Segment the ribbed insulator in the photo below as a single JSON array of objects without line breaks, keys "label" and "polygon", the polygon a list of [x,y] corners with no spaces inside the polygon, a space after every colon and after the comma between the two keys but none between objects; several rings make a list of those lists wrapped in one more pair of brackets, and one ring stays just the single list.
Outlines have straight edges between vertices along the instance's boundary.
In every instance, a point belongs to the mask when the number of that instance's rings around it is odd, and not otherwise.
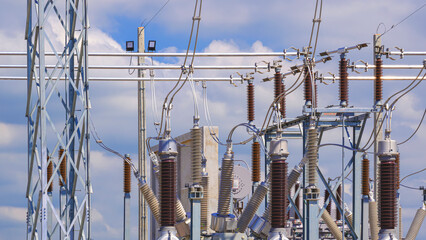
[{"label": "ribbed insulator", "polygon": [[[67,157],[66,155],[64,156],[59,168],[61,177],[63,178],[63,183],[60,179],[59,184],[61,186],[63,186],[67,184]],[[61,159],[63,154],[64,154],[64,149],[60,149],[59,151],[59,155],[58,159]]]},{"label": "ribbed insulator", "polygon": [[157,222],[158,223],[160,223],[160,206],[159,202],[157,198],[150,187],[147,183],[144,183],[140,188],[140,190],[149,207]]},{"label": "ribbed insulator", "polygon": [[282,118],[286,118],[286,100],[285,89],[285,85],[283,81],[281,81],[281,93],[285,93],[282,96],[280,103],[280,111]]},{"label": "ribbed insulator", "polygon": [[273,160],[271,164],[271,228],[283,228],[286,226],[288,201],[287,198],[287,183],[286,179],[287,175],[287,163],[283,160]]},{"label": "ribbed insulator", "polygon": [[[53,166],[52,162],[50,162],[47,167],[47,182],[49,182],[53,174]],[[53,188],[53,180],[52,183],[48,186],[48,190],[46,191],[51,192],[52,192]],[[47,157],[48,162],[49,161],[49,157]]]},{"label": "ribbed insulator", "polygon": [[324,221],[332,234],[336,240],[342,240],[342,233],[337,225],[333,220],[331,216],[328,211],[329,210],[325,210],[321,216]]},{"label": "ribbed insulator", "polygon": [[400,181],[400,154],[399,152],[396,156],[395,165],[396,163],[396,172],[395,179],[396,189],[399,189],[400,187],[400,183],[399,185]]},{"label": "ribbed insulator", "polygon": [[176,218],[176,222],[179,222],[185,219],[186,217],[186,212],[180,200],[178,199],[176,199],[175,210]]},{"label": "ribbed insulator", "polygon": [[[324,203],[329,199],[330,195],[328,191],[326,190],[325,189],[324,198]],[[331,210],[331,202],[333,201],[331,201],[327,204],[326,209],[330,214]]]},{"label": "ribbed insulator", "polygon": [[318,155],[318,134],[316,129],[314,128],[310,128],[309,130],[308,128],[307,141],[307,155],[308,161],[307,165],[308,171],[308,184],[311,185],[316,185],[317,183],[317,175]]},{"label": "ribbed insulator", "polygon": [[[288,177],[287,184],[287,191],[290,192],[290,190],[293,186],[294,185],[295,185],[299,178],[301,174],[301,171],[295,170],[297,169],[292,169],[292,170],[289,175]],[[296,190],[298,188],[297,186]]]},{"label": "ribbed insulator", "polygon": [[233,182],[233,173],[234,163],[232,154],[230,154],[226,153],[222,161],[222,166],[220,182],[219,197],[218,210],[218,214],[223,216],[227,216],[230,212],[230,206],[231,194]]},{"label": "ribbed insulator", "polygon": [[275,73],[274,78],[274,96],[275,100],[281,93],[282,87],[282,76],[280,72],[276,72],[278,73]]},{"label": "ribbed insulator", "polygon": [[349,91],[348,78],[347,66],[348,62],[347,59],[343,58],[342,58],[339,63],[339,72],[340,78],[339,85],[340,101],[348,103],[348,89]]},{"label": "ribbed insulator", "polygon": [[406,236],[405,240],[415,240],[418,234],[423,222],[426,215],[426,213],[425,209],[419,208],[421,209],[418,209],[409,229]]},{"label": "ribbed insulator", "polygon": [[402,220],[402,209],[400,206],[398,210],[399,211],[398,215],[399,219],[398,218],[399,224],[398,222],[399,232],[398,230],[399,235],[399,239],[403,240],[401,239],[403,239],[402,236],[403,231]]},{"label": "ribbed insulator", "polygon": [[257,211],[259,207],[263,201],[267,193],[268,193],[268,189],[265,185],[261,184],[256,189],[249,201],[238,221],[237,226],[238,232],[243,233],[245,232],[250,222]]},{"label": "ribbed insulator", "polygon": [[396,165],[394,161],[380,162],[380,171],[379,194],[379,220],[381,229],[394,229],[396,224],[396,193],[395,178],[394,180],[396,169]]},{"label": "ribbed insulator", "polygon": [[308,67],[305,67],[304,72],[304,93],[305,101],[308,101],[312,102],[312,86],[311,77],[309,73]]},{"label": "ribbed insulator", "polygon": [[[300,193],[296,196],[295,203],[295,204],[297,208],[299,211],[300,212],[301,201],[300,194]],[[295,185],[295,192],[296,192],[300,185],[301,184],[297,183]],[[294,215],[294,219],[299,219],[299,217],[297,213],[295,211]]]},{"label": "ribbed insulator", "polygon": [[345,214],[346,217],[350,225],[353,226],[353,214],[350,212],[346,211]]},{"label": "ribbed insulator", "polygon": [[[342,185],[339,185],[336,192],[337,197],[336,195],[337,204],[340,206],[342,206],[342,197],[341,199],[342,193]],[[336,220],[341,220],[342,218],[340,211],[336,211]]]},{"label": "ribbed insulator", "polygon": [[175,178],[176,170],[175,163],[174,159],[162,159],[160,166],[161,166],[160,177],[161,175],[160,194],[161,227],[170,226],[174,226],[176,217],[175,218],[176,196],[176,183]]},{"label": "ribbed insulator", "polygon": [[192,181],[197,184],[201,183],[202,160],[202,129],[197,127],[191,129],[191,136],[192,140],[191,145],[191,159]]},{"label": "ribbed insulator", "polygon": [[[123,160],[123,182],[124,184],[123,189],[124,193],[130,193],[131,191],[131,168],[130,164]],[[130,160],[129,157],[128,159]]]},{"label": "ribbed insulator", "polygon": [[255,119],[255,98],[254,87],[253,83],[249,83],[247,86],[247,118],[249,122],[254,121]]},{"label": "ribbed insulator", "polygon": [[375,67],[376,65],[375,72],[375,79],[374,86],[375,94],[374,96],[375,102],[382,101],[383,83],[381,78],[383,73],[382,66],[382,59],[378,58],[376,60]]},{"label": "ribbed insulator", "polygon": [[370,233],[371,239],[372,240],[378,240],[378,236],[380,228],[379,229],[378,220],[378,205],[376,201],[370,201],[369,204],[369,220],[371,235]]},{"label": "ribbed insulator", "polygon": [[261,178],[261,171],[260,152],[260,143],[258,142],[253,142],[252,145],[252,181],[255,182],[259,182]]},{"label": "ribbed insulator", "polygon": [[203,231],[207,231],[208,227],[208,215],[209,217],[208,211],[209,191],[208,192],[209,180],[209,176],[205,175],[207,176],[202,176],[202,182],[201,184],[203,188],[203,197],[201,200],[201,230]]},{"label": "ribbed insulator", "polygon": [[315,102],[313,106],[315,107],[313,108],[317,108],[319,104],[318,101],[318,86],[315,80],[314,84],[315,98]]},{"label": "ribbed insulator", "polygon": [[368,196],[370,191],[369,180],[369,160],[365,158],[362,161],[362,195],[367,196]]}]

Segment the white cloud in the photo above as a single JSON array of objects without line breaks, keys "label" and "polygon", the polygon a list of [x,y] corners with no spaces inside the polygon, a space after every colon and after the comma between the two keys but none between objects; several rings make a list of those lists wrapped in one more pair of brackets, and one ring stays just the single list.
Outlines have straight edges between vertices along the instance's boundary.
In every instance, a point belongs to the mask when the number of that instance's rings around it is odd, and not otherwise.
[{"label": "white cloud", "polygon": [[15,222],[24,223],[26,222],[26,215],[27,209],[25,208],[20,207],[4,206],[0,206],[0,218],[6,220]]},{"label": "white cloud", "polygon": [[12,145],[16,145],[19,140],[22,139],[22,136],[26,135],[25,127],[21,125],[12,124],[0,122],[0,147],[3,147]]}]

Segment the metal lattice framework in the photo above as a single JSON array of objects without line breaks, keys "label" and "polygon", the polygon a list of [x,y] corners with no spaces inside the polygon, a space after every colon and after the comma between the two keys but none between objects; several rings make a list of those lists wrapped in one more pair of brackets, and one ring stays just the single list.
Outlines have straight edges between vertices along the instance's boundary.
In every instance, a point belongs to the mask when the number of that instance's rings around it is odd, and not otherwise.
[{"label": "metal lattice framework", "polygon": [[[27,22],[26,29],[27,51],[27,100],[26,115],[28,119],[28,179],[26,195],[28,201],[27,224],[27,239],[90,239],[90,198],[91,188],[89,170],[89,136],[88,132],[89,102],[87,35],[88,26],[87,7],[87,0],[69,0],[61,1],[45,0],[27,0]],[[55,68],[46,68],[46,64],[53,64]],[[47,56],[46,52],[54,52],[53,56]],[[58,118],[59,113],[63,113],[64,118]],[[60,189],[54,186],[59,181]],[[58,155],[59,150],[63,153]]]}]

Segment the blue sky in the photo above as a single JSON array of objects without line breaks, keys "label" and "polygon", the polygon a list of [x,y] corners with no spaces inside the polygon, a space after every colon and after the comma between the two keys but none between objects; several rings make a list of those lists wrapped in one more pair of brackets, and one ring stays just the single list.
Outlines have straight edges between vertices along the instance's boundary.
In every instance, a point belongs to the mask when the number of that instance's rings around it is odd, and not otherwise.
[{"label": "blue sky", "polygon": [[[281,51],[292,46],[299,48],[308,45],[315,1],[294,1],[217,0],[203,2],[198,52],[248,52]],[[26,136],[26,120],[24,116],[26,93],[26,82],[0,81],[0,239],[25,239]],[[329,50],[371,41],[380,23],[384,23],[387,30],[425,2],[415,0],[345,1],[331,0],[324,1],[321,25],[318,42],[319,51]],[[137,106],[136,83],[104,83],[94,82],[91,87],[92,115],[99,133],[107,145],[123,153],[129,153],[136,158],[137,152]],[[148,19],[166,2],[153,0],[135,1],[91,0],[89,4],[90,27],[89,36],[89,52],[122,52],[126,40],[136,40],[136,29],[144,19]],[[94,188],[93,203],[93,229],[94,239],[121,239],[121,228],[122,178],[121,161],[92,144],[92,179]],[[146,39],[156,39],[159,51],[183,52],[187,45],[194,2],[189,0],[171,0],[161,13],[146,28]],[[226,83],[210,83],[208,87],[209,102],[213,123],[220,127],[220,136],[225,136],[234,125],[246,121],[245,85],[232,86]],[[25,1],[1,0],[0,19],[0,51],[25,51],[24,31],[25,27]],[[399,101],[393,116],[393,138],[401,142],[415,130],[426,105],[426,87],[423,83]],[[415,51],[426,51],[425,12],[424,8],[383,36],[383,45],[392,49],[396,46]],[[426,166],[423,151],[426,140],[426,130],[423,124],[418,133],[411,141],[401,146],[401,177]],[[192,99],[190,89],[187,85],[177,97],[173,113],[173,135],[178,136],[192,127]],[[408,230],[416,209],[421,206],[421,192],[401,188],[404,233]],[[272,83],[259,83],[264,76],[256,73],[256,124],[260,125],[267,107],[272,100]],[[372,82],[350,82],[350,104],[365,107],[372,106]],[[337,161],[340,169],[340,149],[321,149],[320,166],[327,177],[335,177],[333,169]],[[319,86],[320,106],[338,103],[337,84]],[[260,59],[197,59],[195,63],[201,65],[224,65],[229,64],[252,65]],[[300,89],[288,97],[288,116],[293,117],[300,115],[302,110],[303,95]],[[289,167],[300,161],[301,141],[290,141]],[[129,58],[90,59],[92,65],[129,65]],[[372,50],[370,46],[360,51],[353,51],[347,56],[353,61],[362,59],[372,64]],[[151,85],[147,84],[148,135],[154,135],[151,105]],[[385,64],[422,64],[424,56],[392,60],[384,59]],[[408,82],[386,82],[384,89],[385,97],[406,86]],[[156,83],[157,105],[161,105],[162,99],[171,87],[170,83]],[[422,173],[407,179],[405,185],[416,187],[426,184],[426,174]],[[97,71],[90,72],[90,76],[129,76],[127,71]],[[337,74],[337,61],[333,60],[325,65],[318,65],[316,70],[325,74],[330,71]],[[194,76],[227,77],[235,72],[199,71]],[[0,57],[0,64],[25,64],[24,58]],[[0,69],[0,76],[24,76],[25,71]],[[417,76],[418,70],[402,71],[385,71],[385,75],[402,75]],[[237,147],[236,152],[238,158],[249,160],[249,147]],[[340,142],[340,132],[335,130],[325,137],[325,142]],[[154,59],[156,64],[179,64],[181,60],[173,59]],[[134,199],[132,221],[132,238],[136,236],[136,207]],[[180,73],[173,71],[157,72],[156,77],[168,76],[175,77]],[[197,94],[201,102],[201,85],[196,85]],[[297,63],[284,62],[284,70]],[[419,238],[426,239],[426,231],[422,229]],[[285,83],[289,85],[296,79],[290,76]],[[245,136],[242,130],[236,137],[241,139]],[[58,27],[56,22],[50,21],[52,28]],[[202,113],[201,124],[207,123]],[[54,44],[60,45],[60,35]],[[260,60],[272,61],[271,57]],[[371,71],[362,75],[373,75]],[[177,114],[185,111],[190,114]],[[378,31],[385,31],[381,26]],[[54,116],[59,119],[63,115]]]}]

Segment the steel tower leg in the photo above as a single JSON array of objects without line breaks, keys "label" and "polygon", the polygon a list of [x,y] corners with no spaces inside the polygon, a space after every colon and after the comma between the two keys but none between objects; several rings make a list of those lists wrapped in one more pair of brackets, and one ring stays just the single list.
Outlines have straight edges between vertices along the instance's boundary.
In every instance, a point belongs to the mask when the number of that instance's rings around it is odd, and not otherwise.
[{"label": "steel tower leg", "polygon": [[[89,108],[87,66],[87,0],[68,0],[63,2],[40,0],[28,0],[27,5],[27,24],[26,29],[27,49],[27,102],[26,113],[28,125],[28,176],[26,196],[28,200],[28,210],[27,239],[48,239],[61,237],[71,239],[78,233],[78,239],[86,239],[90,237],[90,205],[89,146],[88,124]],[[62,189],[66,197],[66,202],[62,194],[53,194],[50,199],[47,188],[54,181],[58,181],[58,173],[60,164],[63,158],[55,158],[54,155],[60,147],[64,149],[69,163],[69,174],[65,180],[69,184]],[[54,167],[52,176],[47,180],[47,166],[50,161]],[[66,35],[64,45],[59,46],[54,39]],[[61,211],[61,203],[69,211],[68,220],[63,219],[68,216]],[[52,62],[56,67],[52,69],[46,68],[46,61]],[[46,60],[46,52],[53,52],[54,56]],[[62,124],[57,120],[57,116],[66,116]],[[66,78],[66,85],[59,84],[59,78]],[[51,222],[52,231],[47,230]],[[78,65],[75,70],[74,63]]]}]

